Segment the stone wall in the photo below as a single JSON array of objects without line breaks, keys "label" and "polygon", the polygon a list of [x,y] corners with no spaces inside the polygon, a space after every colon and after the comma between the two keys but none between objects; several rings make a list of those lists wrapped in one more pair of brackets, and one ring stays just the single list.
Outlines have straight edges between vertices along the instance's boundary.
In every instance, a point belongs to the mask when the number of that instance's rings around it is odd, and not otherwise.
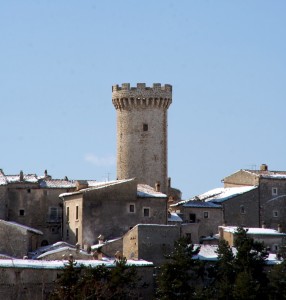
[{"label": "stone wall", "polygon": [[159,225],[143,224],[139,224],[123,236],[123,255],[128,259],[143,259],[148,261],[152,261],[156,265],[161,265],[165,260],[165,255],[169,254],[173,251],[174,247],[174,242],[180,238],[180,227],[175,225]]}]

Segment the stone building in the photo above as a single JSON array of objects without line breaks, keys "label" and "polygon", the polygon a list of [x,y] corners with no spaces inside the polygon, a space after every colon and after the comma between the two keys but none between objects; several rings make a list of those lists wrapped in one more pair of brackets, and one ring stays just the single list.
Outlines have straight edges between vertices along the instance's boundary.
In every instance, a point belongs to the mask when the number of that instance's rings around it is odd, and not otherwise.
[{"label": "stone building", "polygon": [[[51,299],[51,293],[55,287],[55,283],[59,276],[63,271],[68,262],[67,260],[48,261],[40,260],[0,259],[0,299],[22,299],[45,300]],[[127,266],[134,266],[140,279],[136,292],[138,293],[138,299],[153,299],[154,293],[153,271],[154,267],[152,263],[145,261],[135,261],[129,260],[127,262]],[[110,260],[85,260],[75,261],[76,263],[75,268],[80,268],[81,266],[94,268],[103,265],[109,268],[114,268],[115,264],[114,258]]]},{"label": "stone building", "polygon": [[5,221],[0,219],[0,241],[1,239],[0,248],[0,253],[13,257],[22,258],[28,255],[28,253],[37,249],[40,245],[41,238],[43,234],[41,231],[13,222]]},{"label": "stone building", "polygon": [[165,255],[169,255],[174,249],[174,244],[180,237],[180,226],[174,225],[167,225],[145,224],[138,224],[123,236],[123,255],[128,259],[132,259],[136,260],[141,259],[152,261],[155,265],[159,265],[164,262],[166,258]]},{"label": "stone building", "polygon": [[[18,175],[6,175],[0,168],[0,219],[16,222],[39,230],[43,232],[41,239],[41,245],[52,244],[62,239],[62,201],[58,196],[65,192],[75,191],[80,184],[82,185],[82,181],[68,180],[68,178],[60,179],[53,179],[46,171],[42,177],[35,174],[25,174],[21,171]],[[91,180],[85,182],[85,186],[93,186],[96,182]]]},{"label": "stone building", "polygon": [[157,189],[168,195],[167,145],[167,111],[172,101],[172,85],[153,84],[153,87],[146,87],[145,83],[138,83],[136,88],[130,87],[130,83],[126,83],[121,86],[115,85],[112,88],[112,101],[117,113],[117,179],[137,178],[138,182],[147,184],[153,187],[156,185]]},{"label": "stone building", "polygon": [[264,223],[269,228],[277,228],[280,224],[284,233],[286,230],[286,171],[272,171],[268,170],[268,166],[266,164],[262,164],[259,170],[242,169],[228,176],[223,179],[224,185],[226,187],[257,186],[257,192],[253,200],[253,201],[257,202],[257,208],[251,210],[250,212],[252,216],[259,215],[255,218],[258,218],[257,227],[261,227]]},{"label": "stone building", "polygon": [[131,228],[139,223],[152,224],[167,224],[167,196],[146,185],[140,184],[134,179],[128,179],[124,180],[120,180],[103,183],[95,187],[83,189],[76,192],[65,193],[60,196],[63,200],[64,209],[63,228],[63,239],[71,244],[79,243],[82,247],[94,244],[99,235],[104,235],[106,239],[110,239],[122,236],[125,233]]},{"label": "stone building", "polygon": [[[276,230],[267,228],[245,228],[243,229],[247,230],[247,235],[252,238],[256,241],[264,243],[265,247],[266,247],[273,253],[277,253],[279,250],[280,246],[285,244],[286,235],[285,233],[281,233],[280,229]],[[237,230],[237,227],[231,226],[219,226],[219,235],[220,239],[223,239],[227,241],[231,247],[233,247],[235,239],[235,234]]]}]

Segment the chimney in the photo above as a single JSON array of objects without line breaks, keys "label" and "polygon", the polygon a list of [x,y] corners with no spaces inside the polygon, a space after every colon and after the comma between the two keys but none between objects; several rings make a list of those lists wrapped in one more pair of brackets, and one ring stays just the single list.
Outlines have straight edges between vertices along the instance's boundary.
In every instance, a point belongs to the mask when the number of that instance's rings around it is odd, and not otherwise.
[{"label": "chimney", "polygon": [[281,224],[278,224],[278,233],[281,233],[282,232],[282,228]]},{"label": "chimney", "polygon": [[98,243],[100,244],[104,244],[104,236],[103,235],[99,235],[98,238]]},{"label": "chimney", "polygon": [[79,191],[79,190],[88,188],[88,182],[85,180],[77,180],[76,183],[76,190]]},{"label": "chimney", "polygon": [[268,171],[268,167],[267,164],[261,164],[260,169],[260,171]]},{"label": "chimney", "polygon": [[44,172],[44,176],[47,177],[48,175],[48,173],[46,169]]},{"label": "chimney", "polygon": [[160,182],[156,182],[155,184],[155,188],[156,192],[160,192]]},{"label": "chimney", "polygon": [[24,181],[24,175],[22,169],[20,172],[20,181]]}]

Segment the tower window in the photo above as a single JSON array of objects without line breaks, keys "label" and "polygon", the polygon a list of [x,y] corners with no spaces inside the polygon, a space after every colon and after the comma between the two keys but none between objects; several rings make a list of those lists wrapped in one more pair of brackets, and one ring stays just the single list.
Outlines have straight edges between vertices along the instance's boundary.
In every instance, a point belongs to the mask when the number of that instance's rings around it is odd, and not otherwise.
[{"label": "tower window", "polygon": [[24,216],[25,214],[25,210],[24,209],[20,209],[19,212],[19,216]]},{"label": "tower window", "polygon": [[204,218],[209,218],[209,214],[206,210],[203,214]]},{"label": "tower window", "polygon": [[278,195],[278,188],[274,187],[272,189],[272,194],[273,196]]},{"label": "tower window", "polygon": [[144,123],[143,126],[143,131],[148,131],[148,124]]}]

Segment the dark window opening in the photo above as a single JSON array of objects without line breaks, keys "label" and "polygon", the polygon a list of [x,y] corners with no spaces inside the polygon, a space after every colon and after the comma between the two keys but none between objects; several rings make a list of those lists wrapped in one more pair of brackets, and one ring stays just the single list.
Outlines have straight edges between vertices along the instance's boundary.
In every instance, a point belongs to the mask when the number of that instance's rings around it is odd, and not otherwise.
[{"label": "dark window opening", "polygon": [[66,216],[67,222],[69,222],[69,207],[67,207]]},{"label": "dark window opening", "polygon": [[134,204],[130,204],[129,207],[129,212],[134,213],[135,211],[135,205]]},{"label": "dark window opening", "polygon": [[150,209],[148,208],[144,208],[143,213],[144,217],[149,217],[150,215]]},{"label": "dark window opening", "polygon": [[196,214],[191,214],[193,213],[189,214],[189,222],[191,223],[195,223],[196,221]]},{"label": "dark window opening", "polygon": [[79,208],[80,207],[76,206],[76,220],[78,220],[79,212]]},{"label": "dark window opening", "polygon": [[27,193],[31,193],[31,189],[27,189]]},{"label": "dark window opening", "polygon": [[148,124],[143,124],[143,131],[148,131]]},{"label": "dark window opening", "polygon": [[69,239],[69,229],[67,229],[66,233],[66,237],[68,241]]},{"label": "dark window opening", "polygon": [[53,221],[57,220],[58,216],[58,208],[56,207],[50,207],[50,220],[54,220]]},{"label": "dark window opening", "polygon": [[75,239],[76,237],[76,244],[78,241],[78,228],[76,228],[76,234]]},{"label": "dark window opening", "polygon": [[241,214],[245,214],[245,209],[244,205],[241,205],[240,208],[240,212]]},{"label": "dark window opening", "polygon": [[47,240],[44,240],[41,242],[41,246],[45,246],[49,245],[48,241]]},{"label": "dark window opening", "polygon": [[204,212],[204,218],[208,218],[209,216],[208,212]]},{"label": "dark window opening", "polygon": [[20,209],[19,212],[19,216],[24,216],[25,214],[25,210],[24,209]]}]

